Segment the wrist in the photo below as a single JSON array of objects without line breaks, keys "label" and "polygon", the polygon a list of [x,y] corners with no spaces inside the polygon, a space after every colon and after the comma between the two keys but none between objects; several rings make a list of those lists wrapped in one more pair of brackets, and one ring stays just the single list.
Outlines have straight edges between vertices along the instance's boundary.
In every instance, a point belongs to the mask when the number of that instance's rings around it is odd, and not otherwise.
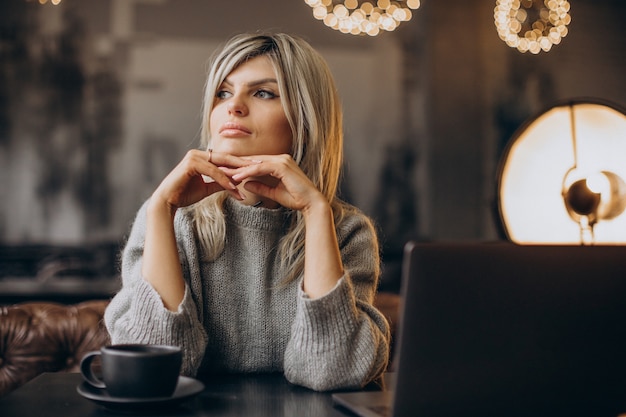
[{"label": "wrist", "polygon": [[150,199],[148,203],[147,211],[149,216],[163,217],[167,217],[173,220],[174,217],[177,210],[177,208],[169,204],[165,201],[159,198],[154,194]]},{"label": "wrist", "polygon": [[331,215],[332,218],[332,210],[329,202],[320,194],[320,197],[314,200],[306,207],[302,211],[305,220],[312,217]]}]

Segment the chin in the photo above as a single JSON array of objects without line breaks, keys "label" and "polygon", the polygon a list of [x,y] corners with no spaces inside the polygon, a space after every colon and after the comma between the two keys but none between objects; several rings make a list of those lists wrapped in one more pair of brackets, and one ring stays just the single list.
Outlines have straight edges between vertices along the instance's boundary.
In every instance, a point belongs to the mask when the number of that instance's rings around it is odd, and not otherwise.
[{"label": "chin", "polygon": [[212,148],[214,152],[228,154],[236,156],[240,156],[240,157],[249,155],[250,153],[237,148],[228,147],[228,146],[215,145]]}]

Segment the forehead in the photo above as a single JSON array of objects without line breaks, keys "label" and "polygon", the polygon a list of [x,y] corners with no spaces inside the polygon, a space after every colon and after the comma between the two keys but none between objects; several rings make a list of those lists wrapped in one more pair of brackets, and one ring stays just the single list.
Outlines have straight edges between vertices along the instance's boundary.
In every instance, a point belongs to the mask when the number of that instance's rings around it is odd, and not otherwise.
[{"label": "forehead", "polygon": [[263,78],[276,78],[276,72],[271,60],[267,55],[260,55],[249,59],[241,63],[232,70],[226,77],[225,81],[229,82],[230,81],[250,79]]}]

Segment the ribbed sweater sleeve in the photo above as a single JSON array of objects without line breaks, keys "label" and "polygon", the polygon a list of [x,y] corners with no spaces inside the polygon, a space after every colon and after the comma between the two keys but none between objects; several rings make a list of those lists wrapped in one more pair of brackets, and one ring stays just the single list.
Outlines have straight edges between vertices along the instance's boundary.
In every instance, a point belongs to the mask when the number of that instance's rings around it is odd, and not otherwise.
[{"label": "ribbed sweater sleeve", "polygon": [[340,226],[340,244],[346,273],[331,292],[318,299],[309,299],[299,286],[296,313],[291,335],[285,354],[285,377],[293,383],[321,391],[345,388],[359,388],[381,375],[385,370],[389,353],[389,326],[382,314],[372,306],[378,277],[378,256],[375,236],[370,224],[361,217],[355,217]]},{"label": "ribbed sweater sleeve", "polygon": [[[111,301],[105,312],[104,320],[111,337],[111,341],[116,344],[133,343],[162,344],[180,346],[183,352],[183,363],[181,373],[194,377],[202,360],[207,340],[206,333],[198,317],[198,309],[191,293],[189,282],[186,286],[184,298],[177,311],[173,312],[165,308],[158,293],[143,278],[141,272],[141,261],[145,236],[146,213],[145,204],[137,215],[122,256],[122,273],[123,285],[121,290]],[[184,229],[190,226],[177,217],[175,227]],[[180,236],[192,237],[192,233],[184,233]],[[187,258],[182,251],[179,255],[183,259]],[[183,261],[183,270],[189,270]]]}]

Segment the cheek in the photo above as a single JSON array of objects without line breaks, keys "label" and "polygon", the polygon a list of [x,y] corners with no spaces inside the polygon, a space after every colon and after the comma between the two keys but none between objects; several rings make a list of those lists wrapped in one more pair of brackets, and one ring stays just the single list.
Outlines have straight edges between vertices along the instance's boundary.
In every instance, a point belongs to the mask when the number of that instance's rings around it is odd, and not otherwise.
[{"label": "cheek", "polygon": [[218,125],[214,111],[211,111],[211,114],[209,114],[209,127],[212,135],[215,130],[216,126]]},{"label": "cheek", "polygon": [[277,129],[276,136],[280,138],[279,142],[280,144],[280,153],[291,153],[292,142],[293,140],[293,135],[289,123],[283,119],[281,123],[276,125]]},{"label": "cheek", "polygon": [[271,125],[272,135],[275,141],[276,145],[276,153],[290,153],[291,151],[292,138],[293,136],[291,128],[287,119],[283,113],[275,114],[267,120],[271,120]]},{"label": "cheek", "polygon": [[209,116],[209,128],[211,136],[212,137],[216,137],[217,132],[219,124],[219,121],[215,111],[212,111],[210,115]]}]

